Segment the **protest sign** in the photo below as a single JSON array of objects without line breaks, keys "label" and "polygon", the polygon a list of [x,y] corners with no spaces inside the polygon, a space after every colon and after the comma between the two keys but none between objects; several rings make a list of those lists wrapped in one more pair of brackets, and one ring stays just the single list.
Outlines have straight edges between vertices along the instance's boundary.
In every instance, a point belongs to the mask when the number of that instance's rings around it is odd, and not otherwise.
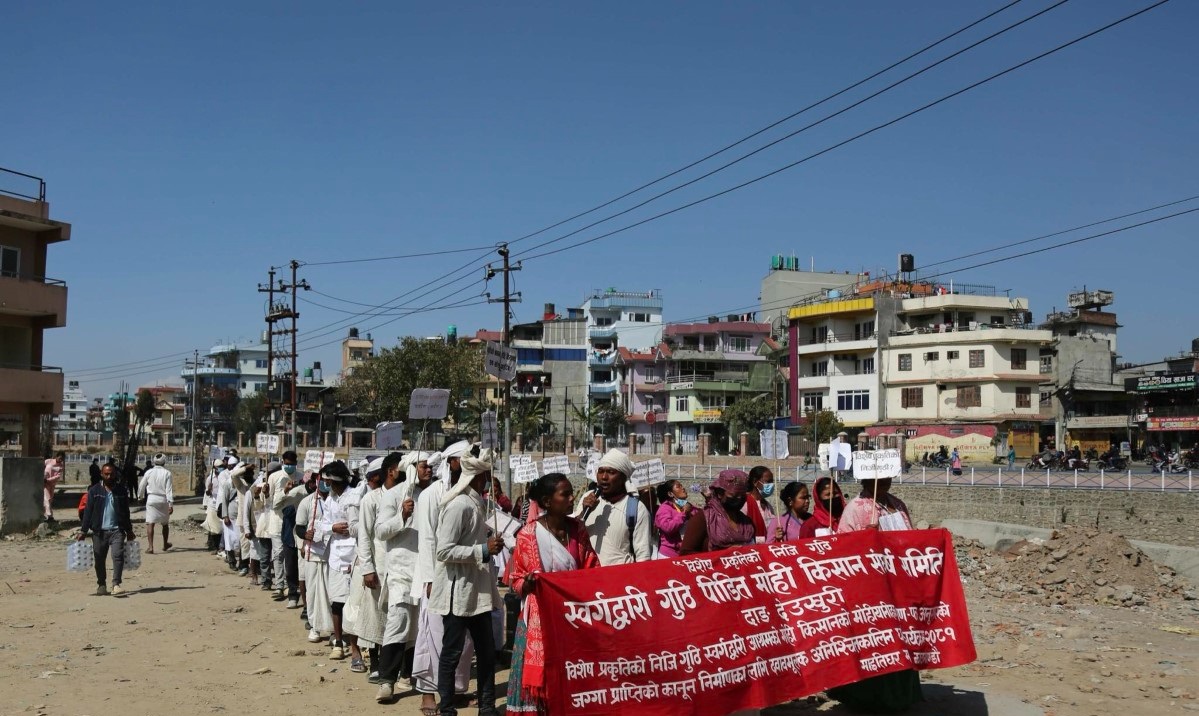
[{"label": "protest sign", "polygon": [[643,462],[636,463],[633,475],[629,477],[633,487],[638,490],[658,484],[666,480],[665,472],[663,463],[661,459],[657,458]]},{"label": "protest sign", "polygon": [[534,482],[539,476],[536,465],[531,456],[522,454],[509,456],[509,466],[512,473],[512,481],[516,484]]},{"label": "protest sign", "polygon": [[770,460],[785,460],[790,456],[789,449],[788,433],[784,430],[774,430],[762,429],[760,433],[760,454],[763,459]]},{"label": "protest sign", "polygon": [[336,457],[332,451],[309,450],[305,452],[303,470],[306,472],[317,472],[325,465],[334,461]]},{"label": "protest sign", "polygon": [[714,714],[770,706],[871,677],[907,669],[945,668],[970,663],[976,656],[950,532],[943,530],[888,532],[869,530],[790,542],[746,546],[666,560],[538,575],[536,590],[545,637],[546,663],[560,666],[546,671],[549,712],[571,716],[637,713],[642,716]]},{"label": "protest sign", "polygon": [[834,438],[829,444],[828,459],[830,469],[842,471],[847,471],[851,469],[853,452],[851,446],[847,443],[841,442],[839,438]]},{"label": "protest sign", "polygon": [[481,431],[481,445],[483,449],[493,449],[497,448],[499,443],[497,416],[495,410],[489,410],[482,413],[480,421]]},{"label": "protest sign", "polygon": [[409,410],[409,420],[419,420],[430,419],[439,420],[446,417],[448,409],[449,389],[418,388],[413,390],[410,397]]},{"label": "protest sign", "polygon": [[585,470],[588,482],[592,482],[596,481],[599,462],[601,458],[598,452],[593,451],[589,451],[587,458]]},{"label": "protest sign", "polygon": [[507,347],[497,342],[489,341],[485,347],[485,373],[501,380],[510,381],[515,378],[517,361],[517,352],[515,348]]},{"label": "protest sign", "polygon": [[271,455],[278,454],[280,446],[280,439],[279,435],[263,433],[258,433],[255,437],[255,446],[257,454],[262,454]]},{"label": "protest sign", "polygon": [[570,458],[564,455],[559,456],[553,456],[544,458],[541,462],[541,475],[555,473],[569,474],[570,470]]},{"label": "protest sign", "polygon": [[893,449],[870,451],[854,451],[852,458],[853,477],[857,480],[865,480],[894,478],[899,477],[902,471],[902,461],[898,450]]},{"label": "protest sign", "polygon": [[404,423],[400,421],[379,422],[376,426],[376,440],[375,444],[379,450],[385,450],[398,449],[402,447]]}]

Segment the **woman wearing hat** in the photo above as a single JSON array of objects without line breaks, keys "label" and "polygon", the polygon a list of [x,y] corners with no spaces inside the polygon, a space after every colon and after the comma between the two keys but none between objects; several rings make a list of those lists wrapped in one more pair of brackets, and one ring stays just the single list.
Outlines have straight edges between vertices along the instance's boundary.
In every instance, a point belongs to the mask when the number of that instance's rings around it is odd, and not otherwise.
[{"label": "woman wearing hat", "polygon": [[711,496],[703,510],[689,519],[686,526],[680,551],[681,555],[720,550],[731,547],[756,543],[754,525],[748,516],[742,513],[749,491],[748,475],[741,470],[729,469],[721,472],[710,488]]}]

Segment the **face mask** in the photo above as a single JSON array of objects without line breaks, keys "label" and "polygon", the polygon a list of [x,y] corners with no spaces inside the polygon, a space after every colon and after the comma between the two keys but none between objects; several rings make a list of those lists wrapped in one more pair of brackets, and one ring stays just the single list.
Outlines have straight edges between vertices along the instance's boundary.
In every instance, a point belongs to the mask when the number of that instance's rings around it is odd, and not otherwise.
[{"label": "face mask", "polygon": [[772,482],[761,485],[760,490],[763,497],[770,497],[774,492],[775,486]]},{"label": "face mask", "polygon": [[330,486],[324,481],[319,481],[317,485],[318,491],[322,494],[329,494],[330,490]]},{"label": "face mask", "polygon": [[687,499],[683,498],[675,498],[674,501],[676,505],[680,508],[685,508],[689,503]]},{"label": "face mask", "polygon": [[288,464],[283,466],[283,471],[288,475],[293,475],[296,471],[296,466]]},{"label": "face mask", "polygon": [[722,502],[727,512],[740,512],[746,502],[746,497],[739,497],[737,498],[729,498]]}]

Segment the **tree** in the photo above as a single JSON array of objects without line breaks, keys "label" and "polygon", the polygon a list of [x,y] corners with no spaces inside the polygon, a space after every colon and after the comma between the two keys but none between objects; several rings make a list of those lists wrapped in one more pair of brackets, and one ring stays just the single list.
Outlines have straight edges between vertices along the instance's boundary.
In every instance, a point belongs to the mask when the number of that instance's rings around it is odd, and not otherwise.
[{"label": "tree", "polygon": [[450,405],[470,399],[475,385],[485,380],[482,353],[470,345],[406,337],[396,347],[384,349],[347,377],[341,388],[342,405],[354,405],[359,416],[369,423],[407,419],[409,402],[412,391],[417,388],[445,388],[450,390]]},{"label": "tree", "polygon": [[545,435],[554,434],[554,425],[546,416],[546,402],[544,398],[528,399],[514,400],[510,411],[511,429],[514,437],[518,433],[522,435],[526,445],[530,445],[530,440]]},{"label": "tree", "polygon": [[763,393],[749,398],[743,398],[731,405],[724,408],[721,414],[721,421],[727,425],[731,436],[735,442],[739,442],[739,434],[746,431],[749,435],[748,444],[750,452],[757,454],[760,440],[759,431],[769,425],[771,420],[775,417],[773,407],[768,399],[769,394]]},{"label": "tree", "polygon": [[251,437],[264,430],[266,415],[266,395],[264,391],[259,391],[239,401],[234,413],[234,423],[236,432],[242,433]]},{"label": "tree", "polygon": [[[834,411],[828,410],[814,411],[810,410],[805,413],[804,420],[803,436],[809,440],[814,440],[818,443],[827,443],[839,432],[844,430],[844,426]],[[815,428],[812,427],[815,420]]]},{"label": "tree", "polygon": [[609,437],[614,437],[618,436],[620,428],[627,425],[628,418],[623,409],[614,403],[598,403],[587,406],[572,406],[573,416],[578,425],[588,425],[593,435],[597,433]]},{"label": "tree", "polygon": [[142,388],[137,394],[134,409],[134,415],[136,422],[136,430],[139,435],[143,432],[145,426],[152,423],[156,410],[156,403],[153,394],[148,389]]}]

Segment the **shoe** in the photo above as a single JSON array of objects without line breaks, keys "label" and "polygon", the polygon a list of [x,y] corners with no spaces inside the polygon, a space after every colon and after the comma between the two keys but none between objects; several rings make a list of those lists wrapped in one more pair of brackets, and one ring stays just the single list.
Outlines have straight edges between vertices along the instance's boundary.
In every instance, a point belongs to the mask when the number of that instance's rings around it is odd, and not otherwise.
[{"label": "shoe", "polygon": [[346,652],[344,648],[340,646],[334,646],[331,650],[328,658],[332,660],[344,660],[346,657]]},{"label": "shoe", "polygon": [[287,609],[296,609],[300,607],[298,598],[293,598],[288,600]]},{"label": "shoe", "polygon": [[306,605],[301,611],[299,616],[301,620],[306,621],[307,621],[308,617],[306,607]]},{"label": "shoe", "polygon": [[375,698],[378,703],[388,703],[394,698],[394,685],[391,683],[384,682],[379,684],[379,689]]},{"label": "shoe", "polygon": [[120,584],[115,584],[110,592],[112,596],[117,596],[125,594],[125,590],[121,586]]},{"label": "shoe", "polygon": [[368,675],[368,682],[372,684],[379,684],[383,683],[378,671],[370,671]]},{"label": "shoe", "polygon": [[108,595],[108,591],[105,585],[98,585],[97,589],[95,593],[96,596],[104,596]]},{"label": "shoe", "polygon": [[221,550],[221,551],[216,552],[217,557],[221,559],[225,559],[226,555],[225,551]]},{"label": "shoe", "polygon": [[281,591],[277,591],[272,593],[271,597],[275,602],[282,601],[287,599],[285,592]]},{"label": "shoe", "polygon": [[322,641],[322,638],[318,632],[314,629],[310,628],[307,639],[310,643],[318,643]]},{"label": "shoe", "polygon": [[169,550],[173,547],[173,543],[165,543],[163,549],[164,552]]},{"label": "shoe", "polygon": [[248,568],[242,568],[238,570],[238,575],[242,577],[243,577],[247,576],[249,572]]},{"label": "shoe", "polygon": [[274,591],[272,587],[270,582],[262,582],[261,587],[262,591]]}]

